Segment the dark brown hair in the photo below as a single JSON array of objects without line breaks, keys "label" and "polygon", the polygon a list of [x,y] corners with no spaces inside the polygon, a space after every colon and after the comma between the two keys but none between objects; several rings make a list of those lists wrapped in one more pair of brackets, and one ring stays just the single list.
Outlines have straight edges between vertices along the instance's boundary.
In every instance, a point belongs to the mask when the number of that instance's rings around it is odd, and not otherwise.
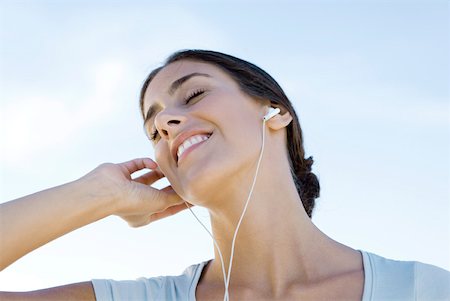
[{"label": "dark brown hair", "polygon": [[270,75],[260,68],[253,64],[233,56],[213,51],[205,50],[182,50],[173,54],[168,58],[163,66],[152,71],[146,79],[142,87],[140,95],[140,107],[142,115],[145,119],[144,104],[144,95],[148,86],[152,80],[161,69],[170,64],[177,61],[184,60],[203,62],[212,64],[222,69],[234,79],[240,87],[243,92],[256,99],[261,101],[265,101],[269,100],[272,106],[287,110],[291,115],[293,119],[287,128],[287,146],[289,153],[289,157],[292,176],[306,212],[311,218],[315,203],[315,199],[319,197],[320,191],[320,187],[318,179],[311,171],[312,165],[314,161],[312,157],[304,158],[305,154],[303,144],[303,140],[302,131],[295,111],[291,103],[279,85]]}]

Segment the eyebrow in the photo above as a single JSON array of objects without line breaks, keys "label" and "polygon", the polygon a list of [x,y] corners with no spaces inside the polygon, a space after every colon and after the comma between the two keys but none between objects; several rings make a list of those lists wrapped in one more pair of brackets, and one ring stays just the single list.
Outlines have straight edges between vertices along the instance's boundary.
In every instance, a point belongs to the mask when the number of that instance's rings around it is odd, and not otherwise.
[{"label": "eyebrow", "polygon": [[[182,77],[174,81],[170,86],[168,90],[168,95],[173,95],[182,85],[190,79],[197,76],[210,77],[211,77],[209,74],[203,73],[194,72],[194,73],[189,74]],[[157,111],[156,107],[160,105],[154,104],[149,107],[147,114],[144,121],[144,127],[147,123],[153,116],[156,112]]]}]

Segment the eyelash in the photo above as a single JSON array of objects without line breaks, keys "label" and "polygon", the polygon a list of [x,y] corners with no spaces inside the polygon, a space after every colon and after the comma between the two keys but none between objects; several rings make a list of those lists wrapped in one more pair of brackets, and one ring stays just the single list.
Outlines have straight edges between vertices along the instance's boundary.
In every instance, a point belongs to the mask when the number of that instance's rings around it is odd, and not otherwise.
[{"label": "eyelash", "polygon": [[[202,89],[198,89],[196,90],[195,90],[189,94],[188,95],[184,100],[184,103],[187,104],[192,100],[197,97],[201,95],[206,91]],[[158,133],[158,132],[159,131],[155,130],[151,133],[150,138],[153,142],[154,141],[156,140]]]},{"label": "eyelash", "polygon": [[155,141],[157,137],[158,133],[158,132],[159,131],[155,130],[151,133],[150,138],[150,140],[153,141]]},{"label": "eyelash", "polygon": [[185,104],[188,104],[190,101],[198,96],[202,95],[202,94],[206,91],[202,89],[198,89],[196,90],[195,90],[189,94],[188,95],[184,100]]}]

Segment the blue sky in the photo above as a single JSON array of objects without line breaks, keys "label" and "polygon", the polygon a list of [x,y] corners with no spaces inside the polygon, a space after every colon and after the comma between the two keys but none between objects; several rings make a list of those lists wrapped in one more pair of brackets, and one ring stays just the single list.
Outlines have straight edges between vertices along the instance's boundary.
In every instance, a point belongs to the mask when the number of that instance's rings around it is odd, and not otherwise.
[{"label": "blue sky", "polygon": [[[138,108],[139,88],[148,72],[159,65],[172,51],[185,48],[207,48],[230,53],[255,63],[273,75],[285,90],[297,110],[304,133],[306,152],[315,158],[314,170],[319,177],[322,189],[313,220],[329,236],[356,249],[361,249],[394,259],[417,260],[450,269],[450,175],[449,36],[449,9],[446,1],[171,1],[10,1],[0,0],[0,80],[1,202],[76,179],[103,162],[121,162],[132,158],[153,155],[151,146],[144,134]],[[0,289],[33,289],[98,278],[126,279],[179,273],[189,265],[212,257],[212,241],[190,214],[186,212],[140,229],[131,229],[121,220],[111,217],[76,231],[33,252],[0,273]],[[208,221],[207,212],[196,208],[203,221]]]}]

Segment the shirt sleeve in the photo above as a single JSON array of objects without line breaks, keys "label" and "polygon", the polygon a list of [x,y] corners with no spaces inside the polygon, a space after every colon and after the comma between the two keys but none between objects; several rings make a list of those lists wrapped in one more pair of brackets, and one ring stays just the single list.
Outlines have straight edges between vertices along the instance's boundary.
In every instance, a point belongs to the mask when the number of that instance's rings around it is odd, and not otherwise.
[{"label": "shirt sleeve", "polygon": [[140,278],[136,280],[132,280],[120,281],[95,279],[91,280],[94,290],[95,296],[97,301],[125,301],[130,300],[149,301],[158,300],[156,301],[177,300],[195,300],[195,290],[203,268],[208,261],[188,267],[180,276],[163,276],[148,278]]},{"label": "shirt sleeve", "polygon": [[450,300],[450,272],[441,268],[432,265],[420,263],[416,263],[415,272],[416,279],[415,284],[416,294],[417,300]]},{"label": "shirt sleeve", "polygon": [[132,300],[160,300],[158,295],[162,286],[163,278],[158,277],[148,279],[142,278],[134,281],[130,280],[123,281],[107,280],[93,279],[92,282],[94,288],[95,296],[97,301],[115,301],[119,300],[123,301]]}]

